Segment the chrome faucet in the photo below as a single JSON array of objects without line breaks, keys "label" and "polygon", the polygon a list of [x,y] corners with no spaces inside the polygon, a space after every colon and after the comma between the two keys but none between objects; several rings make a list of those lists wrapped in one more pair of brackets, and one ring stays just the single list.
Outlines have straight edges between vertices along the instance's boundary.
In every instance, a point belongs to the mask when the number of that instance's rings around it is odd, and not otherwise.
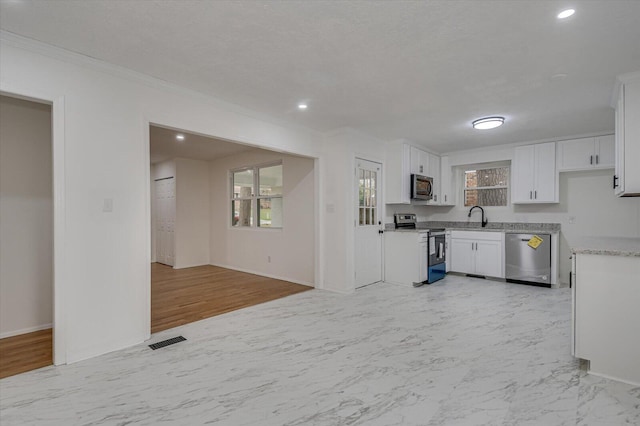
[{"label": "chrome faucet", "polygon": [[477,208],[479,208],[481,211],[482,216],[481,217],[481,226],[484,227],[485,227],[488,222],[488,219],[485,219],[484,209],[481,207],[477,205],[475,205],[469,210],[468,217],[471,217],[472,211]]}]

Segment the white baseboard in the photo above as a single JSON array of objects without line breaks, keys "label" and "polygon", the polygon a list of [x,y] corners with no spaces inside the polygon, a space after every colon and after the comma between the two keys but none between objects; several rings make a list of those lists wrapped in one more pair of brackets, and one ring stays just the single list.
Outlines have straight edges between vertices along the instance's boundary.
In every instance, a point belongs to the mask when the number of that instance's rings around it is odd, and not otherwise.
[{"label": "white baseboard", "polygon": [[290,282],[315,288],[314,283],[310,282],[303,281],[282,276],[279,276],[258,271],[243,268],[239,268],[235,266],[226,265],[222,264],[217,264],[211,263],[211,265],[223,268],[247,273],[266,277]]},{"label": "white baseboard", "polygon": [[589,369],[588,374],[599,377],[624,383],[637,387],[640,386],[640,382],[637,382],[626,379],[613,376],[601,373],[595,372]]},{"label": "white baseboard", "polygon": [[204,263],[182,264],[174,264],[172,267],[177,270],[178,269],[183,269],[201,266],[206,266],[210,264],[206,262],[202,262]]},{"label": "white baseboard", "polygon": [[322,288],[322,290],[343,295],[349,295],[354,293],[356,289],[348,290],[344,290],[344,289],[337,286],[333,286],[330,284],[325,284],[325,287]]},{"label": "white baseboard", "polygon": [[18,330],[11,331],[0,333],[0,339],[2,339],[19,335],[28,333],[47,329],[52,328],[53,324],[49,323],[50,324],[47,324],[31,327],[26,328]]}]

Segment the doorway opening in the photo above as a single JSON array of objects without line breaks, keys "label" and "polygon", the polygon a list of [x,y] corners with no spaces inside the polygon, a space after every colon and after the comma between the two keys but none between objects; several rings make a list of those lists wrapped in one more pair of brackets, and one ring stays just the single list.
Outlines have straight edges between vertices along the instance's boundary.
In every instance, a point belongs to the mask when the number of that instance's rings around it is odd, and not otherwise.
[{"label": "doorway opening", "polygon": [[52,113],[52,105],[0,94],[0,361],[0,379],[53,364],[53,284],[54,280],[53,255],[54,231]]},{"label": "doorway opening", "polygon": [[[316,186],[315,159],[267,150],[248,145],[158,125],[149,124],[151,255],[150,329],[152,333],[238,309],[313,289],[316,275]],[[245,220],[239,221],[240,209]]]}]

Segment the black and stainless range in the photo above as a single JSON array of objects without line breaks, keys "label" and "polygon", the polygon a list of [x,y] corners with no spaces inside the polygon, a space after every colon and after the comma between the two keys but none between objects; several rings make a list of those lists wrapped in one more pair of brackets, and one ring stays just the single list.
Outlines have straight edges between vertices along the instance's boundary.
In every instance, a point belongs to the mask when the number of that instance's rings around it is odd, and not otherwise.
[{"label": "black and stainless range", "polygon": [[416,229],[416,224],[417,222],[415,214],[394,214],[394,223],[396,229]]},{"label": "black and stainless range", "polygon": [[421,261],[424,262],[425,272],[420,274],[422,281],[413,284],[416,287],[425,284],[430,284],[443,278],[446,274],[446,270],[445,229],[423,229],[417,230],[417,220],[415,214],[394,214],[394,222],[396,229],[416,229],[421,235],[420,239],[422,248]]}]

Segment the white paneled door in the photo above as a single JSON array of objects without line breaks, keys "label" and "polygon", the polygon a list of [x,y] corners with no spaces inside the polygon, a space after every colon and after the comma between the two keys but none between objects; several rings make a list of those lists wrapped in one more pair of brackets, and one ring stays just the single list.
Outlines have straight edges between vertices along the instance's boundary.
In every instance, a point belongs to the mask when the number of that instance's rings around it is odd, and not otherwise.
[{"label": "white paneled door", "polygon": [[381,207],[381,201],[382,168],[381,164],[357,158],[356,163],[355,177],[356,185],[355,258],[355,284],[356,288],[377,282],[382,281],[382,232],[384,228]]},{"label": "white paneled door", "polygon": [[173,178],[155,180],[156,192],[156,259],[158,263],[174,266],[175,256],[175,245],[174,240],[175,230],[176,208],[175,179]]}]

